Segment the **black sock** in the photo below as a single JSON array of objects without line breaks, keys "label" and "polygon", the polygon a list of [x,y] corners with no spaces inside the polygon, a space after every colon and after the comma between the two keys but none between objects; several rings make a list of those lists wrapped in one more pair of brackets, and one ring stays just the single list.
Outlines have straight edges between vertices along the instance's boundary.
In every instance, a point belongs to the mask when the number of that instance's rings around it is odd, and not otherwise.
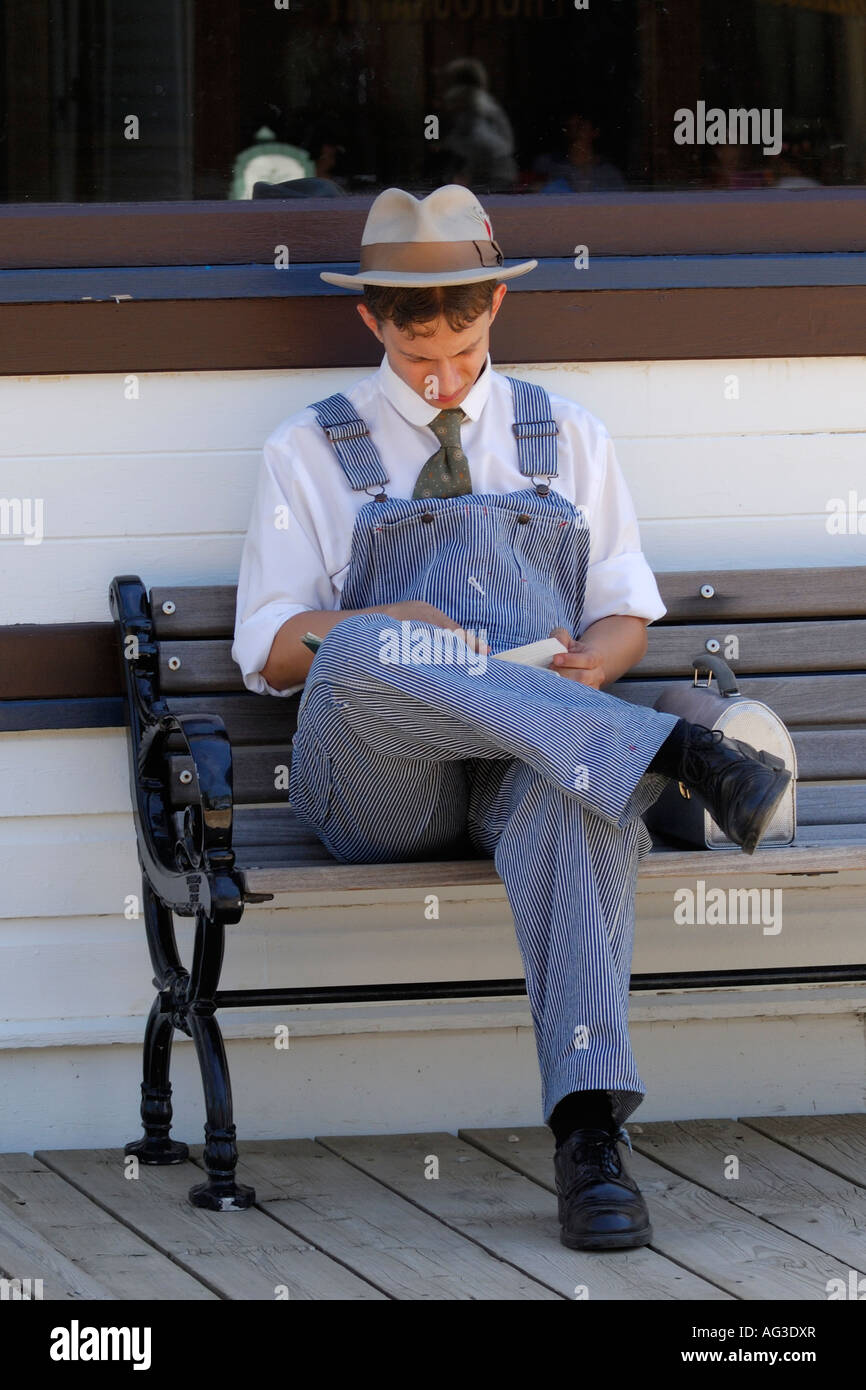
[{"label": "black sock", "polygon": [[678,780],[683,748],[689,724],[685,719],[680,718],[666,739],[660,746],[646,769],[646,773],[659,773],[671,779]]},{"label": "black sock", "polygon": [[548,1123],[554,1134],[558,1148],[576,1128],[589,1128],[610,1129],[612,1125],[612,1111],[608,1092],[601,1090],[585,1090],[570,1093],[561,1099],[556,1106]]}]

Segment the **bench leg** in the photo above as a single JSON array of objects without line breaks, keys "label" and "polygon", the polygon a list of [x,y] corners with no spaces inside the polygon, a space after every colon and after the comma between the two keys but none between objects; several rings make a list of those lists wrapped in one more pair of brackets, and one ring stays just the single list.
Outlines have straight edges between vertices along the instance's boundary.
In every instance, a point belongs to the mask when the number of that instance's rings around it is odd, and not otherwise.
[{"label": "bench leg", "polygon": [[186,1017],[196,1048],[203,1084],[206,1112],[204,1162],[208,1180],[190,1188],[189,1197],[193,1205],[217,1211],[244,1210],[255,1202],[255,1189],[235,1182],[235,1170],[238,1159],[228,1064],[220,1028],[216,1018],[215,995],[222,963],[224,942],[224,925],[201,912],[197,914],[195,949],[189,989]]},{"label": "bench leg", "polygon": [[175,1164],[185,1161],[189,1155],[188,1145],[169,1137],[172,1119],[171,1090],[169,1074],[173,1028],[172,1015],[162,1012],[161,999],[158,995],[152,1005],[146,1027],[144,1046],[143,1081],[141,1087],[141,1117],[145,1136],[124,1146],[124,1154],[137,1156],[141,1163],[155,1165]]},{"label": "bench leg", "polygon": [[[144,1132],[143,1138],[127,1144],[123,1153],[136,1156],[143,1164],[158,1165],[176,1164],[187,1160],[189,1153],[187,1144],[169,1138],[172,1119],[171,1086],[169,1078],[172,1040],[175,1018],[166,1008],[163,995],[158,994],[154,1000],[145,1029],[140,1113]],[[158,900],[146,876],[142,873],[143,901],[146,935],[157,987],[169,988],[174,981],[183,979],[186,975],[178,956],[171,911]]]}]

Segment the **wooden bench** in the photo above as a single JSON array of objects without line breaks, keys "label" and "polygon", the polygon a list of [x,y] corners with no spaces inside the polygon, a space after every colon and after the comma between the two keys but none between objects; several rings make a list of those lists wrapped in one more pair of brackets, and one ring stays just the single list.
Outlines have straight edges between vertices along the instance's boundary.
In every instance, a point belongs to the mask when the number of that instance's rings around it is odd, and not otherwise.
[{"label": "wooden bench", "polygon": [[[206,1099],[205,1181],[190,1189],[191,1202],[217,1210],[244,1208],[254,1200],[253,1190],[235,1182],[237,1155],[228,1068],[216,1010],[225,1007],[500,997],[525,994],[524,980],[500,979],[318,988],[218,989],[226,927],[239,923],[246,904],[267,902],[284,892],[385,889],[499,883],[493,861],[485,858],[368,865],[341,865],[295,820],[285,791],[300,694],[282,699],[248,693],[231,655],[235,614],[235,586],[157,587],[148,594],[138,576],[115,577],[109,592],[126,692],[130,782],[143,884],[142,910],[157,992],[145,1029],[141,1115],[145,1136],[125,1148],[147,1164],[180,1163],[189,1150],[171,1137],[170,1051],[175,1027],[193,1037]],[[768,702],[791,728],[798,754],[798,836],[793,846],[760,848],[753,860],[773,874],[824,874],[866,869],[866,566],[848,568],[672,573],[658,576],[667,615],[649,629],[649,652],[637,668],[610,689],[620,697],[651,705],[662,683],[683,677],[695,652],[739,645],[739,657],[728,657],[744,693]],[[866,980],[866,965],[827,963],[819,968],[759,971],[675,972],[631,977],[633,991],[740,985]],[[718,874],[726,852],[679,848],[658,841],[640,868],[640,877]],[[188,970],[179,960],[172,913],[196,919],[193,959]]]}]

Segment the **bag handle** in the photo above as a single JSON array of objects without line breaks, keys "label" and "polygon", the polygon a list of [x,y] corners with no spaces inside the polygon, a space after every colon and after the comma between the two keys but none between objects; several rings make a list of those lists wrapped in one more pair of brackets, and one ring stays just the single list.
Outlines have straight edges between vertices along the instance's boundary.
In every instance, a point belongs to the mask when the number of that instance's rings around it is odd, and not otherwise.
[{"label": "bag handle", "polygon": [[694,671],[693,684],[698,687],[698,672],[707,671],[716,677],[720,695],[727,697],[739,696],[740,692],[735,674],[727,663],[721,657],[703,652],[692,658],[691,663]]}]

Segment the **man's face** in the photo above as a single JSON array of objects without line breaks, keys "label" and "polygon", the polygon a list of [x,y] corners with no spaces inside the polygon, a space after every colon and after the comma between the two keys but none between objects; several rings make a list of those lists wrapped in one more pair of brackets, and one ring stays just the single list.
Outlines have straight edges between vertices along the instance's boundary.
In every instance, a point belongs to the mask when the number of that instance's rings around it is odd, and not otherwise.
[{"label": "man's face", "polygon": [[486,310],[465,329],[455,332],[449,327],[444,315],[430,323],[416,326],[419,330],[414,338],[387,320],[379,324],[365,303],[356,306],[361,317],[385,348],[389,363],[394,372],[425,400],[444,409],[457,407],[468,393],[484,366],[489,348],[489,331],[507,288],[503,282],[495,289],[490,312]]}]

